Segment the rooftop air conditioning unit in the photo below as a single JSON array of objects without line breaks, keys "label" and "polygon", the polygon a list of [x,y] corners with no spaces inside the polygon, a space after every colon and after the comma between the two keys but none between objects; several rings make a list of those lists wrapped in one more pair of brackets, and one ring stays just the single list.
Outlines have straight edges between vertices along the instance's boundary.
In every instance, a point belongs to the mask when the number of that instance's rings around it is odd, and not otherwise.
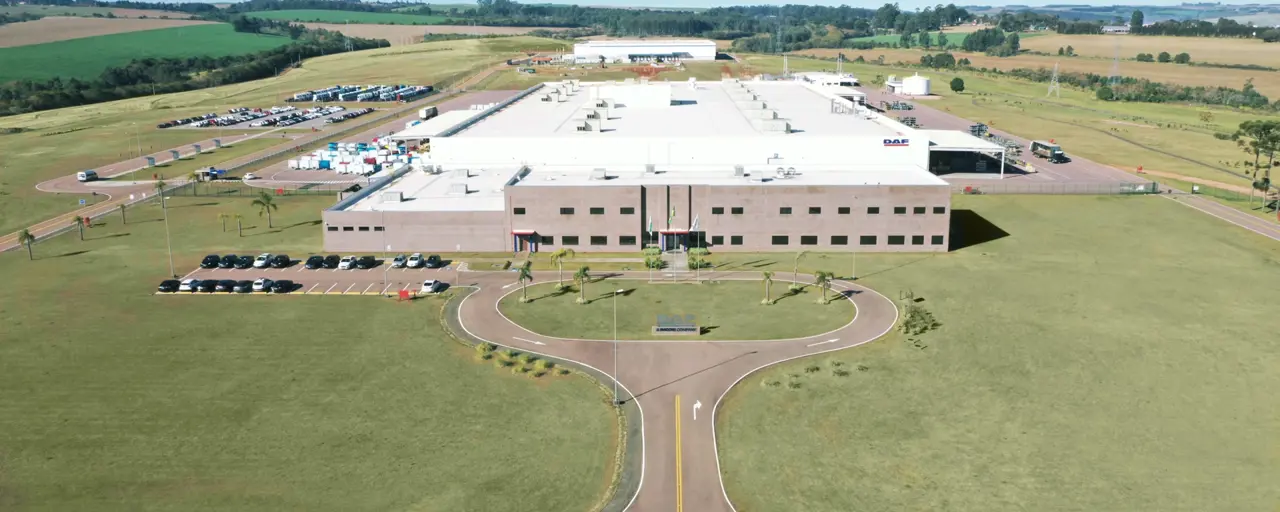
[{"label": "rooftop air conditioning unit", "polygon": [[454,177],[464,179],[470,178],[471,174],[469,169],[456,169],[454,172]]},{"label": "rooftop air conditioning unit", "polygon": [[464,196],[470,192],[466,183],[451,183],[447,194],[451,196]]},{"label": "rooftop air conditioning unit", "polygon": [[394,203],[403,202],[403,197],[402,192],[398,191],[384,191],[381,195],[381,203]]},{"label": "rooftop air conditioning unit", "polygon": [[592,180],[607,180],[608,178],[607,173],[605,168],[596,168],[591,171],[590,178]]},{"label": "rooftop air conditioning unit", "polygon": [[743,165],[734,165],[734,177],[745,177],[746,175],[745,170]]},{"label": "rooftop air conditioning unit", "polygon": [[651,174],[656,173],[656,169],[654,164],[646,164],[645,167],[645,173]]}]

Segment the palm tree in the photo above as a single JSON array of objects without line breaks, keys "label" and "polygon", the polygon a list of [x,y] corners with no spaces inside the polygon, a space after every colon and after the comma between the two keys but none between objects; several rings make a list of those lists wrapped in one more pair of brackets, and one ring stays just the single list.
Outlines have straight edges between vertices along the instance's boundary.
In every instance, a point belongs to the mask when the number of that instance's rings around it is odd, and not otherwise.
[{"label": "palm tree", "polygon": [[793,282],[789,288],[794,291],[798,291],[801,287],[798,281],[798,266],[800,262],[808,253],[808,251],[801,251],[795,254],[793,272]]},{"label": "palm tree", "polygon": [[817,271],[814,275],[814,285],[822,290],[822,297],[819,303],[822,304],[827,304],[827,292],[830,288],[834,279],[834,273],[827,271]]},{"label": "palm tree", "polygon": [[238,237],[242,237],[242,222],[243,216],[237,213],[233,216],[237,224]]},{"label": "palm tree", "polygon": [[522,295],[520,299],[520,303],[528,303],[526,282],[531,282],[533,278],[531,271],[531,261],[526,261],[517,268],[518,276],[517,275],[518,281],[521,285],[521,291]]},{"label": "palm tree", "polygon": [[585,304],[588,302],[585,298],[585,291],[586,285],[590,279],[590,269],[586,266],[582,266],[577,270],[573,276],[574,281],[578,286],[580,291],[580,295],[576,302],[580,304]]},{"label": "palm tree", "polygon": [[74,227],[78,228],[80,241],[84,241],[84,225],[87,218],[76,215],[70,219]]},{"label": "palm tree", "polygon": [[569,248],[561,248],[551,254],[550,258],[552,263],[556,265],[558,269],[558,281],[556,289],[560,290],[564,288],[563,281],[563,264],[565,259],[571,259],[576,256],[576,250]]},{"label": "palm tree", "polygon": [[156,193],[160,196],[162,204],[162,208],[166,208],[167,206],[165,202],[164,195],[164,189],[167,187],[167,183],[162,178],[155,181],[154,186]]},{"label": "palm tree", "polygon": [[259,197],[252,202],[252,206],[260,207],[259,216],[261,217],[264,211],[268,219],[269,228],[273,228],[271,214],[272,210],[278,210],[278,205],[274,203],[273,197],[268,192],[260,192]]},{"label": "palm tree", "polygon": [[25,245],[28,251],[29,260],[33,260],[32,245],[36,241],[36,237],[30,233],[28,229],[23,229],[18,235],[18,241],[21,245]]},{"label": "palm tree", "polygon": [[222,228],[222,232],[226,233],[225,232],[225,224],[226,220],[231,216],[226,213],[218,213],[217,216],[218,220],[221,222]]},{"label": "palm tree", "polygon": [[119,205],[119,210],[121,214],[122,218],[122,224],[127,224],[127,220],[125,212],[127,206],[123,203]]},{"label": "palm tree", "polygon": [[762,278],[765,288],[765,298],[761,302],[761,304],[766,305],[772,304],[771,295],[771,286],[773,279],[774,272],[770,271],[762,271]]}]

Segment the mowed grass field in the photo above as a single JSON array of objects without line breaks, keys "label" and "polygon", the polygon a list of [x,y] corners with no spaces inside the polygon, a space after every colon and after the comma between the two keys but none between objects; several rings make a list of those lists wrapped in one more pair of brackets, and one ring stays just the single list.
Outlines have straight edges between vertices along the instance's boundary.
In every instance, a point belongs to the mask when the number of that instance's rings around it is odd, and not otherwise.
[{"label": "mowed grass field", "polygon": [[105,16],[109,13],[115,16],[133,18],[144,17],[155,18],[164,17],[177,19],[182,18],[190,18],[189,14],[183,12],[101,7],[40,5],[0,5],[0,13],[13,15],[25,13],[36,14],[46,16],[92,16],[96,14]]},{"label": "mowed grass field", "polygon": [[341,11],[327,10],[281,10],[277,11],[260,11],[249,13],[251,16],[268,19],[329,23],[352,23],[397,25],[425,25],[442,23],[446,18],[442,16],[428,16],[394,13]]},{"label": "mowed grass field", "polygon": [[[727,397],[717,415],[720,462],[728,495],[739,510],[847,511],[852,510],[1186,510],[1213,511],[1272,510],[1280,500],[1280,400],[1280,348],[1272,332],[1276,283],[1280,283],[1280,244],[1160,197],[956,196],[954,212],[968,211],[986,221],[962,223],[955,228],[993,240],[957,252],[935,255],[859,255],[861,282],[889,296],[911,290],[942,324],[939,329],[912,340],[897,333],[863,346],[764,370],[742,381]],[[808,269],[850,262],[847,254],[812,255],[800,264]],[[766,383],[799,381],[799,390]],[[800,369],[817,363],[823,371],[810,374]],[[850,375],[834,375],[837,361]]]},{"label": "mowed grass field", "polygon": [[[441,298],[402,303],[373,297],[255,296],[153,296],[154,286],[169,273],[164,224],[158,204],[129,209],[127,226],[115,214],[86,232],[86,242],[70,234],[36,244],[34,262],[22,250],[0,254],[0,312],[7,321],[0,331],[0,509],[16,512],[32,510],[175,511],[589,510],[603,498],[613,475],[618,438],[616,415],[600,385],[579,375],[526,377],[475,359],[473,351],[451,340],[440,326]],[[170,201],[169,222],[179,274],[194,268],[204,254],[278,252],[301,256],[320,248],[320,213],[335,197],[280,198],[273,231],[244,198],[176,198]],[[245,237],[220,229],[218,213],[244,215]]]},{"label": "mowed grass field", "polygon": [[[1112,60],[1119,45],[1121,59],[1133,59],[1139,53],[1150,53],[1155,55],[1167,50],[1172,56],[1182,52],[1190,54],[1193,62],[1201,62],[1231,64],[1252,64],[1280,68],[1280,47],[1252,38],[1212,38],[1161,36],[1097,35],[1064,35],[1051,33],[1038,38],[1026,38],[1021,48],[1055,54],[1059,47],[1072,46],[1077,55]],[[1199,68],[1199,73],[1214,75],[1227,69],[1209,69]],[[1123,68],[1130,63],[1121,63]]]},{"label": "mowed grass field", "polygon": [[514,35],[523,34],[539,29],[558,31],[566,29],[549,27],[495,27],[460,25],[406,25],[371,24],[319,23],[305,22],[301,24],[310,29],[322,29],[341,33],[353,37],[385,39],[395,46],[410,44],[421,43],[425,34],[481,34]]},{"label": "mowed grass field", "polygon": [[546,39],[518,37],[511,38],[447,41],[326,56],[307,60],[302,67],[273,78],[201,90],[149,97],[0,118],[0,128],[22,128],[22,133],[0,135],[0,166],[5,170],[0,186],[0,232],[6,233],[70,210],[76,205],[76,197],[41,193],[34,188],[38,182],[127,159],[136,146],[135,125],[144,151],[158,151],[210,138],[213,132],[202,130],[158,130],[155,125],[163,121],[238,107],[266,107],[280,104],[294,92],[329,86],[336,82],[353,83],[409,83],[447,85],[515,55],[521,48],[555,48],[562,43]]},{"label": "mowed grass field", "polygon": [[121,33],[197,25],[213,24],[213,22],[151,18],[145,19],[123,18],[47,17],[38,20],[0,25],[0,48],[30,45],[73,39]]},{"label": "mowed grass field", "polygon": [[[635,70],[645,68],[643,64],[638,66],[614,64],[607,64],[605,69],[593,64],[589,65],[555,66],[536,66],[536,73],[532,74],[520,73],[515,66],[500,71],[481,83],[480,87],[489,90],[515,90],[528,88],[538,83],[557,80],[576,79],[587,81],[598,81],[634,79],[640,76]],[[684,82],[691,78],[705,81],[720,80],[724,71],[728,69],[731,74],[737,74],[739,67],[733,62],[685,62],[684,69],[666,68],[651,80],[659,81]]]},{"label": "mowed grass field", "polygon": [[10,48],[0,48],[0,61],[7,64],[0,67],[0,82],[24,79],[47,80],[56,77],[66,80],[72,78],[95,78],[108,67],[124,65],[134,59],[167,57],[220,56],[246,54],[290,44],[288,37],[241,33],[235,32],[229,24],[206,24],[90,37]]}]

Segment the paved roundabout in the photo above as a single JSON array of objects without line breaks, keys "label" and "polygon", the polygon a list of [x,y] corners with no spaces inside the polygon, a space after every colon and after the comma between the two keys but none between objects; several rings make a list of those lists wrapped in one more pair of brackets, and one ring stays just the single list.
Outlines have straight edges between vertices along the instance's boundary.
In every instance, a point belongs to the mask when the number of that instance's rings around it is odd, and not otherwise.
[{"label": "paved roundabout", "polygon": [[[639,434],[639,457],[639,479],[634,485],[622,484],[619,492],[629,492],[619,508],[636,511],[707,511],[734,511],[721,482],[715,431],[715,414],[722,399],[735,384],[757,370],[796,358],[854,347],[877,339],[893,328],[899,316],[894,302],[878,292],[849,281],[833,281],[832,290],[856,305],[855,319],[837,330],[807,337],[772,341],[625,341],[570,339],[539,335],[512,322],[498,310],[503,296],[520,291],[510,272],[464,272],[455,285],[465,296],[457,306],[457,323],[465,335],[500,346],[573,362],[595,371],[610,387],[616,382],[623,407],[634,406],[640,423]],[[760,280],[756,273],[704,272],[701,280]],[[648,280],[648,272],[621,272],[607,275],[612,280]],[[555,281],[556,272],[537,272],[534,277],[537,282]],[[812,282],[812,276],[801,274],[799,282]]]}]

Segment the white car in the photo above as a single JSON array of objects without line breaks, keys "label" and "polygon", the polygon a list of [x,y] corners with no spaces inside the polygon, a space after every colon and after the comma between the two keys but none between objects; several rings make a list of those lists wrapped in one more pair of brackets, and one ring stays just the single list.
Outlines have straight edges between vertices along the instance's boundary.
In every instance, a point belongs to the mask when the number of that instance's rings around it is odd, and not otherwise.
[{"label": "white car", "polygon": [[356,268],[356,258],[352,256],[346,256],[341,259],[338,265],[338,269],[347,270]]},{"label": "white car", "polygon": [[272,285],[274,284],[272,280],[265,278],[259,278],[253,282],[252,287],[253,292],[262,292],[269,291]]},{"label": "white car", "polygon": [[444,285],[442,282],[434,280],[425,280],[419,293],[426,294],[432,294],[437,293],[442,290]]},{"label": "white car", "polygon": [[244,181],[248,181],[257,179],[257,176],[253,173],[246,173],[242,178]]},{"label": "white car", "polygon": [[418,268],[422,266],[424,261],[424,256],[420,253],[414,253],[409,256],[407,263],[407,267],[412,268]]},{"label": "white car", "polygon": [[271,260],[274,256],[268,253],[264,253],[257,256],[253,264],[253,268],[269,268]]},{"label": "white car", "polygon": [[196,290],[200,283],[200,281],[196,279],[186,279],[181,282],[179,286],[178,291],[191,292]]}]

